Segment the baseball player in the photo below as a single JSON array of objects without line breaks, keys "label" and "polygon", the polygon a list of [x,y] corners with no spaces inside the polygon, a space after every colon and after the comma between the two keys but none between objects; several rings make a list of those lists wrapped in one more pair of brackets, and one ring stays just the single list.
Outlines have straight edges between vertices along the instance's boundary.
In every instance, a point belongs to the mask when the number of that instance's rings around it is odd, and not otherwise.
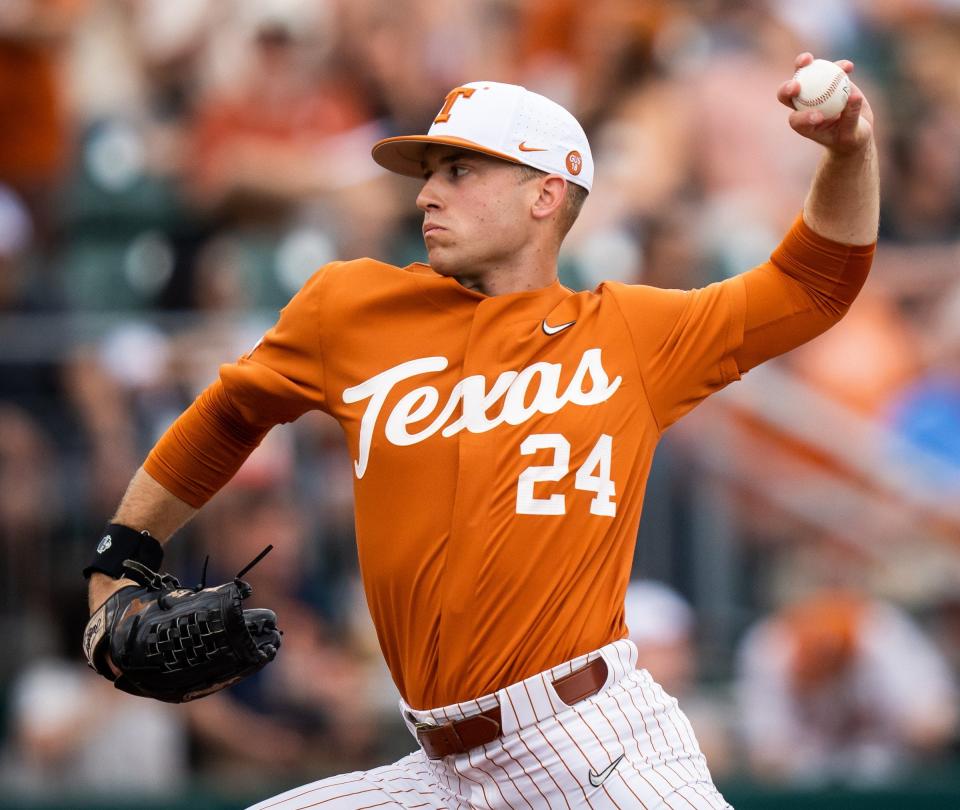
[{"label": "baseball player", "polygon": [[[566,109],[519,86],[480,81],[451,89],[426,135],[389,138],[373,146],[373,158],[389,170],[423,179],[418,199],[429,263],[399,268],[369,259],[328,264],[310,279],[251,353],[227,366],[160,440],[133,479],[111,527],[153,551],[226,483],[271,427],[318,408],[338,419],[354,461],[358,554],[369,607],[417,750],[393,765],[324,779],[255,805],[259,810],[403,808],[728,808],[717,791],[687,719],[638,662],[624,623],[624,600],[647,475],[659,435],[694,406],[759,363],[813,338],[841,318],[865,280],[873,256],[878,220],[878,179],[870,107],[855,86],[840,118],[827,123],[819,112],[791,112],[790,126],[826,148],[801,215],[767,262],[737,277],[691,292],[606,282],[591,292],[572,292],[557,281],[558,248],[593,183],[593,160],[583,129]],[[93,609],[131,581],[106,564],[90,580]],[[793,80],[780,87],[778,100],[788,105],[799,88]]]}]

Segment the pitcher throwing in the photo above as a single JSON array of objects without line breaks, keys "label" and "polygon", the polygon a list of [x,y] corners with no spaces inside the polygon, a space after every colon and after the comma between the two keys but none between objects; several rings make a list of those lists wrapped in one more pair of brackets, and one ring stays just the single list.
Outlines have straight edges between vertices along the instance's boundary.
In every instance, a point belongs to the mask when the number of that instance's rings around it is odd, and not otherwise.
[{"label": "pitcher throwing", "polygon": [[[399,268],[369,259],[329,264],[311,278],[252,352],[229,366],[164,435],[134,478],[111,525],[131,531],[128,555],[165,540],[227,481],[272,426],[318,408],[338,419],[354,461],[357,536],[362,579],[382,650],[402,698],[400,709],[418,748],[391,766],[324,779],[256,804],[257,810],[359,810],[363,808],[728,808],[718,793],[686,717],[645,671],[624,625],[624,602],[649,466],[660,434],[697,404],[758,364],[814,337],[840,320],[866,279],[878,225],[878,179],[870,107],[854,85],[840,118],[826,122],[818,111],[791,111],[789,124],[826,148],[801,213],[769,261],[729,280],[689,292],[607,282],[591,292],[573,292],[557,282],[557,251],[592,186],[594,165],[583,129],[566,109],[519,86],[479,81],[451,89],[426,135],[390,138],[373,145],[373,158],[386,169],[423,179],[418,199],[429,263]],[[91,607],[129,583],[112,561],[94,560]],[[788,108],[799,87],[791,79],[780,87],[778,98]]]}]

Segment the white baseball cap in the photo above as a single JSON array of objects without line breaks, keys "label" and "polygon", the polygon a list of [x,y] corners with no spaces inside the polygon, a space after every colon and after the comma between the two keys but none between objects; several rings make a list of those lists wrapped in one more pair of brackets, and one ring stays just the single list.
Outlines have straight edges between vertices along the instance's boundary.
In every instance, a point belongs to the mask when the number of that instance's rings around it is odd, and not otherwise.
[{"label": "white baseball cap", "polygon": [[423,177],[422,161],[427,144],[439,144],[458,146],[559,175],[589,191],[592,187],[594,166],[589,144],[582,128],[573,115],[560,105],[543,96],[516,85],[481,80],[460,86],[448,92],[442,107],[426,135],[397,136],[377,141],[372,150],[374,160],[386,169],[408,176]]}]

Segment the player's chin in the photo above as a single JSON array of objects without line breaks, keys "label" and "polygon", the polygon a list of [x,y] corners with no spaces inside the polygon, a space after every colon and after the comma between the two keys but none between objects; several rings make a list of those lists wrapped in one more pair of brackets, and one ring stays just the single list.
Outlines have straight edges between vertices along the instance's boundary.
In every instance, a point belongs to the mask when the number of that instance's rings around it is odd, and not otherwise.
[{"label": "player's chin", "polygon": [[431,267],[436,273],[446,276],[454,276],[458,275],[462,264],[458,262],[450,249],[443,246],[427,243],[427,248],[428,260]]}]

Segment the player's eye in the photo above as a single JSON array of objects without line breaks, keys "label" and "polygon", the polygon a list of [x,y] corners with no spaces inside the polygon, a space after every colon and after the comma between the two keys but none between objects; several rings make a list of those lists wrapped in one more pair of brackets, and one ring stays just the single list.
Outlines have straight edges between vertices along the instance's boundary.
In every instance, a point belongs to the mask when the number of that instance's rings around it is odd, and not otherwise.
[{"label": "player's eye", "polygon": [[463,176],[469,172],[469,167],[459,164],[452,164],[450,168],[450,172],[452,177],[457,178]]}]

